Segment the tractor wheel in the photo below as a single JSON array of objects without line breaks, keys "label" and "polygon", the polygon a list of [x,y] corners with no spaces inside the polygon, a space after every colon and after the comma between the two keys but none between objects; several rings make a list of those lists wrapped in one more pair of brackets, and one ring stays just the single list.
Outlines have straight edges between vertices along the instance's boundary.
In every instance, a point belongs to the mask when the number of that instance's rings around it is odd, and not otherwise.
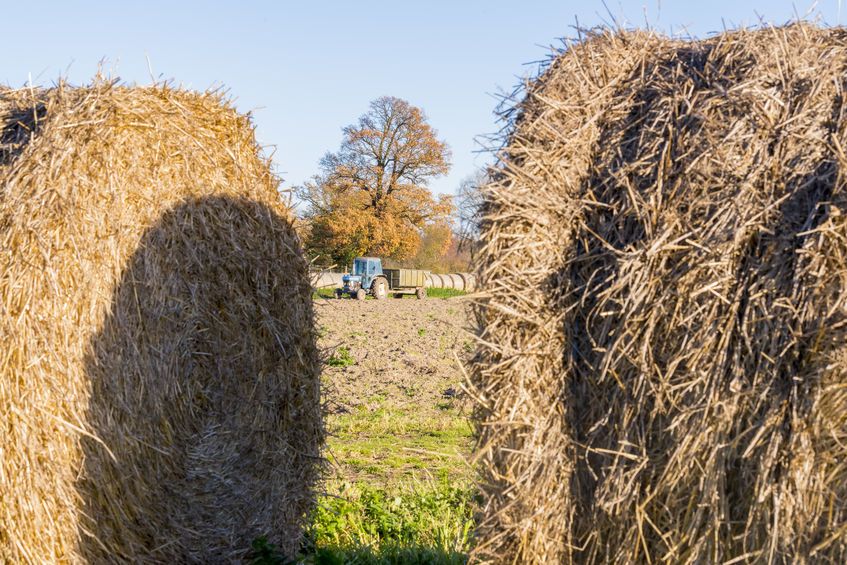
[{"label": "tractor wheel", "polygon": [[355,298],[358,300],[365,300],[367,294],[365,290],[361,288],[356,291]]},{"label": "tractor wheel", "polygon": [[417,288],[415,294],[417,299],[420,300],[426,298],[427,294],[426,289],[422,287],[418,287],[420,288]]},{"label": "tractor wheel", "polygon": [[340,289],[335,289],[334,294],[336,299],[341,299],[343,296],[343,291]]},{"label": "tractor wheel", "polygon": [[378,300],[384,300],[387,296],[387,287],[386,280],[382,278],[378,278],[373,281],[372,287],[372,293],[374,297]]}]

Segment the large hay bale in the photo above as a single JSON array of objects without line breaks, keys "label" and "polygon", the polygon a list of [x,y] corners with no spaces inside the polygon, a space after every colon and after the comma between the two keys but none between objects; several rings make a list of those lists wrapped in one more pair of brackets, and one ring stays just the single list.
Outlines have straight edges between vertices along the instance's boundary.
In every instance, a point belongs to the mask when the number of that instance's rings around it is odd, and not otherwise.
[{"label": "large hay bale", "polygon": [[0,92],[0,370],[0,562],[214,562],[243,560],[252,540],[263,535],[290,554],[297,548],[303,519],[314,501],[310,488],[318,473],[323,435],[319,403],[319,361],[315,343],[307,264],[267,162],[260,156],[249,118],[237,114],[219,95],[184,92],[164,86],[129,88],[98,81],[90,87]]},{"label": "large hay bale", "polygon": [[477,310],[480,345],[472,371],[485,499],[476,558],[519,563],[588,562],[596,563],[847,562],[847,220],[845,86],[847,74],[847,32],[794,24],[784,28],[731,32],[701,41],[673,41],[648,32],[595,33],[561,53],[533,85],[510,118],[513,123],[496,180],[486,187],[479,272],[483,295]]}]

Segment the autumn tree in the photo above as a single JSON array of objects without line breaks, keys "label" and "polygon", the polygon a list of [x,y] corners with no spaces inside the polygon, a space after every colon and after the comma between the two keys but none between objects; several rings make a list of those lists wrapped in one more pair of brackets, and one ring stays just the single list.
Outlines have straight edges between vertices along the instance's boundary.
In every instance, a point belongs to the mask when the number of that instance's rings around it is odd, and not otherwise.
[{"label": "autumn tree", "polygon": [[444,258],[450,248],[453,239],[453,235],[451,227],[447,222],[439,221],[430,224],[423,228],[421,235],[421,241],[413,261],[415,267],[419,268],[432,270],[438,272],[444,272]]},{"label": "autumn tree", "polygon": [[371,102],[369,111],[359,118],[357,123],[344,128],[342,145],[337,152],[327,154],[320,162],[321,172],[295,191],[306,207],[306,218],[311,225],[307,245],[311,251],[328,256],[338,263],[347,265],[355,256],[368,254],[397,259],[409,258],[417,252],[424,229],[432,225],[446,222],[453,210],[451,198],[446,196],[435,198],[426,185],[431,179],[447,173],[450,167],[450,153],[446,144],[439,140],[420,109],[399,98],[383,97]]}]

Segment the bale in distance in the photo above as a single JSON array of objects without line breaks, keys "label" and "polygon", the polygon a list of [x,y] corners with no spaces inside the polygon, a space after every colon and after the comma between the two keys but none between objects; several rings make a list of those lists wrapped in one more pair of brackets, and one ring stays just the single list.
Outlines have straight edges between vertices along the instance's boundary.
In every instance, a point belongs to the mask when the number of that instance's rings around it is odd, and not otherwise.
[{"label": "bale in distance", "polygon": [[468,292],[472,292],[475,290],[476,280],[476,276],[472,273],[458,273],[458,275],[462,281],[462,290]]},{"label": "bale in distance", "polygon": [[429,278],[431,281],[431,287],[441,289],[445,288],[445,280],[442,274],[436,273],[430,273]]},{"label": "bale in distance", "polygon": [[265,536],[290,556],[298,546],[302,521],[314,502],[311,487],[319,473],[323,434],[319,396],[319,360],[315,342],[307,264],[268,162],[260,154],[249,117],[239,115],[219,94],[186,92],[163,85],[130,88],[98,79],[90,86],[0,92],[0,393],[0,561],[8,563],[149,561],[158,562],[221,562],[243,560],[254,538]]},{"label": "bale in distance", "polygon": [[466,291],[471,292],[474,287],[474,276],[467,273],[434,273],[428,272],[425,278],[426,286],[430,288],[451,289]]},{"label": "bale in distance", "polygon": [[445,275],[445,279],[449,281],[448,287],[457,290],[463,290],[464,282],[462,278],[457,274],[450,273]]},{"label": "bale in distance", "polygon": [[471,369],[484,501],[475,554],[476,560],[521,563],[748,562],[759,563],[846,562],[847,547],[847,207],[844,85],[847,74],[847,31],[797,24],[785,27],[728,32],[702,41],[675,41],[651,32],[592,32],[559,54],[507,117],[512,125],[494,181],[486,187],[478,271],[482,295],[475,312],[481,342]]}]

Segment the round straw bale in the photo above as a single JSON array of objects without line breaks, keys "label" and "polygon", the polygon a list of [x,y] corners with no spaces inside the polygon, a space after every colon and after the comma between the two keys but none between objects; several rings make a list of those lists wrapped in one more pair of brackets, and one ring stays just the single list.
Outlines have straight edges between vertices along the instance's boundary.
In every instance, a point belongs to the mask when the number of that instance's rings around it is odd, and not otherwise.
[{"label": "round straw bale", "polygon": [[781,28],[728,32],[703,41],[676,41],[648,32],[596,32],[559,53],[507,118],[512,124],[493,182],[486,187],[478,271],[482,293],[476,311],[480,345],[471,370],[485,503],[474,556],[481,560],[529,563],[582,562],[592,563],[845,562],[847,556],[847,169],[844,89],[847,72],[847,32],[799,24]]},{"label": "round straw bale", "polygon": [[476,276],[472,273],[458,273],[459,277],[461,277],[463,284],[463,290],[467,292],[471,292],[475,290],[476,283],[475,280]]},{"label": "round straw bale", "polygon": [[450,273],[443,276],[449,281],[450,288],[458,290],[463,290],[463,281],[459,275],[454,273]]},{"label": "round straw bale", "polygon": [[264,535],[290,556],[298,547],[302,522],[314,502],[311,487],[319,472],[323,436],[319,397],[319,360],[315,343],[308,271],[288,208],[280,201],[278,183],[258,149],[249,117],[239,115],[218,95],[186,92],[163,86],[133,89],[97,80],[91,87],[0,92],[0,340],[0,562],[221,562],[243,560],[253,540]]}]

